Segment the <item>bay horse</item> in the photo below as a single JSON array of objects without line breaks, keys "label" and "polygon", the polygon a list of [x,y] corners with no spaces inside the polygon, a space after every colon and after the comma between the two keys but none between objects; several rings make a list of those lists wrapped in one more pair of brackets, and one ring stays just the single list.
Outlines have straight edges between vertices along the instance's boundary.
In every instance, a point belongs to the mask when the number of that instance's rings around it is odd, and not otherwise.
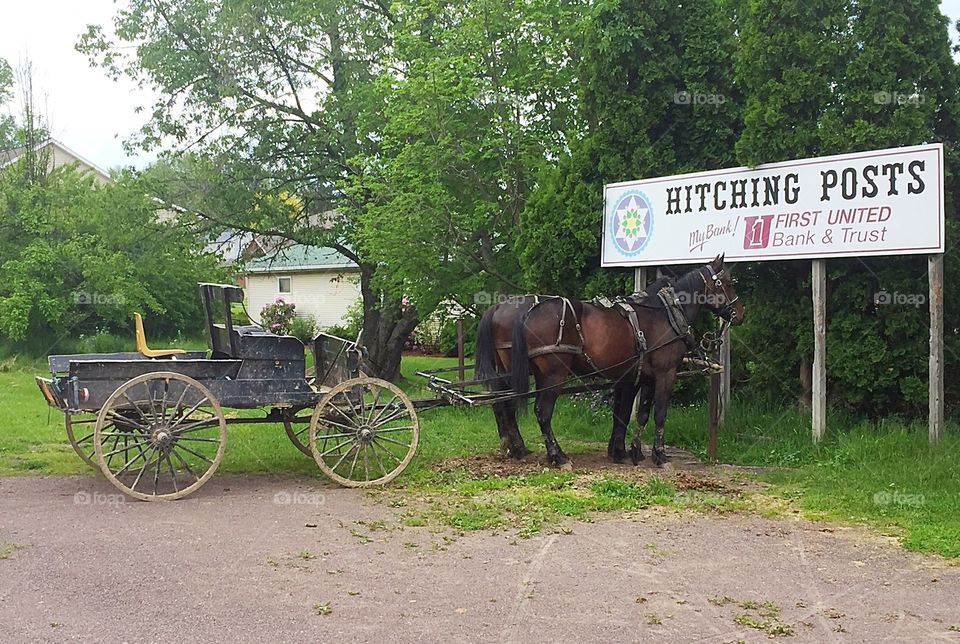
[{"label": "bay horse", "polygon": [[[531,370],[535,381],[535,412],[544,440],[549,461],[556,466],[569,467],[569,461],[552,434],[551,421],[559,390],[569,376],[595,376],[614,381],[614,428],[607,451],[619,463],[626,457],[625,436],[633,403],[639,391],[638,428],[630,450],[631,459],[635,464],[644,458],[640,441],[642,428],[648,420],[651,404],[654,408],[655,434],[651,457],[659,467],[666,461],[663,439],[664,423],[678,368],[687,350],[686,335],[677,329],[695,320],[703,307],[734,325],[742,323],[745,309],[732,285],[721,254],[711,262],[680,277],[673,286],[676,297],[674,307],[667,307],[653,288],[645,300],[631,305],[646,340],[646,350],[638,354],[632,324],[615,310],[587,302],[556,298],[545,300],[517,314],[493,312],[487,329],[478,329],[478,356],[481,348],[481,331],[490,334],[483,340],[495,349],[499,363],[510,370],[509,389],[518,397],[530,394],[529,381]],[[502,441],[515,441],[517,399],[511,399],[494,411]],[[682,321],[671,321],[671,310],[682,312]],[[504,389],[506,374],[500,370],[497,386]]]},{"label": "bay horse", "polygon": [[[558,296],[530,295],[516,295],[494,305],[486,310],[478,326],[474,356],[475,366],[475,379],[484,380],[489,391],[505,394],[503,399],[493,403],[492,407],[500,440],[500,450],[502,454],[520,460],[531,454],[520,433],[517,423],[517,414],[521,406],[521,399],[512,395],[510,364],[511,341],[503,341],[504,334],[499,333],[495,339],[494,329],[507,330],[510,334],[518,321],[532,308]],[[607,454],[616,462],[623,462],[626,454],[624,447],[626,428],[629,422],[636,390],[631,388],[622,380],[613,385],[613,428]],[[651,284],[650,288],[667,285],[670,281],[664,277]],[[619,450],[615,449],[614,440],[619,435]]]}]

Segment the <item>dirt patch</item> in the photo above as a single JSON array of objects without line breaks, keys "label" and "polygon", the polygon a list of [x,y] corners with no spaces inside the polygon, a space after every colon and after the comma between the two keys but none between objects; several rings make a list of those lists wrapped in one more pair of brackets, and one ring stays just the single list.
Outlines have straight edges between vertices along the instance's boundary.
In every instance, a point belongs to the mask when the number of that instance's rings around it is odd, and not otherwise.
[{"label": "dirt patch", "polygon": [[[629,462],[622,464],[613,463],[605,453],[589,452],[572,454],[573,472],[578,475],[611,475],[632,482],[642,483],[655,477],[670,481],[678,490],[723,493],[739,492],[764,486],[736,475],[750,468],[719,467],[700,462],[692,453],[667,446],[667,453],[670,460],[664,467],[656,467],[649,457],[636,466]],[[516,460],[496,454],[480,454],[457,458],[450,458],[432,465],[431,470],[442,473],[453,473],[463,471],[474,477],[526,476],[557,469],[551,467],[545,454],[535,453],[522,460]]]}]

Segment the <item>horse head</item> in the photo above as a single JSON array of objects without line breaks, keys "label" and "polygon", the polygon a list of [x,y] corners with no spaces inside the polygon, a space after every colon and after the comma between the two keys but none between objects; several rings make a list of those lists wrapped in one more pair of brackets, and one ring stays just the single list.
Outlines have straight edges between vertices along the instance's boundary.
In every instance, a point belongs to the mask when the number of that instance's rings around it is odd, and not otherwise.
[{"label": "horse head", "polygon": [[735,290],[730,275],[730,267],[726,267],[724,263],[724,254],[719,254],[711,262],[697,271],[704,282],[706,298],[705,304],[709,310],[734,326],[741,324],[744,318],[744,305]]}]

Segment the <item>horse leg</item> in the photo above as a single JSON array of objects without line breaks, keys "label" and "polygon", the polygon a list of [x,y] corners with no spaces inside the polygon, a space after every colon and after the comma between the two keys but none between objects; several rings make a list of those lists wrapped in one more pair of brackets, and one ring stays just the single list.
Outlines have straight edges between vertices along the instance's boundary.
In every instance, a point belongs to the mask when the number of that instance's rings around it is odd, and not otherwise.
[{"label": "horse leg", "polygon": [[660,467],[667,459],[664,447],[663,432],[669,401],[676,378],[676,370],[671,371],[657,375],[656,380],[654,398],[655,439],[652,451],[652,457],[655,464]]},{"label": "horse leg", "polygon": [[631,383],[620,382],[616,385],[613,391],[613,427],[611,437],[608,446],[608,456],[616,463],[623,463],[626,457],[625,441],[627,428],[632,412],[633,402],[637,392],[637,387]]},{"label": "horse leg", "polygon": [[[517,424],[517,405],[515,400],[508,399],[492,405],[497,427],[498,434],[500,438],[500,450],[502,455],[517,459],[521,459],[532,453],[525,445]],[[504,381],[499,381],[496,390],[509,394],[509,385]]]},{"label": "horse leg", "polygon": [[543,438],[543,442],[547,449],[547,456],[551,464],[566,469],[570,469],[570,460],[563,452],[550,426],[550,422],[553,417],[553,410],[557,403],[557,399],[560,395],[560,387],[570,368],[569,364],[558,356],[552,355],[533,361],[534,377],[536,381],[538,390],[534,408]]},{"label": "horse leg", "polygon": [[649,418],[654,392],[654,385],[653,381],[647,381],[641,384],[639,392],[635,435],[631,445],[630,452],[631,459],[634,465],[636,465],[645,458],[642,449],[642,432]]}]

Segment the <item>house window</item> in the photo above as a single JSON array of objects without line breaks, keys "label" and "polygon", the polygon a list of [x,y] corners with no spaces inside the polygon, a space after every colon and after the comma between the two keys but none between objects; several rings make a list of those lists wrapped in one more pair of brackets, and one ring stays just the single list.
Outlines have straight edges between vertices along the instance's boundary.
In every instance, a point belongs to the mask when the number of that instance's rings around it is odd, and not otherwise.
[{"label": "house window", "polygon": [[282,294],[287,294],[291,293],[291,277],[278,277],[278,292]]}]

